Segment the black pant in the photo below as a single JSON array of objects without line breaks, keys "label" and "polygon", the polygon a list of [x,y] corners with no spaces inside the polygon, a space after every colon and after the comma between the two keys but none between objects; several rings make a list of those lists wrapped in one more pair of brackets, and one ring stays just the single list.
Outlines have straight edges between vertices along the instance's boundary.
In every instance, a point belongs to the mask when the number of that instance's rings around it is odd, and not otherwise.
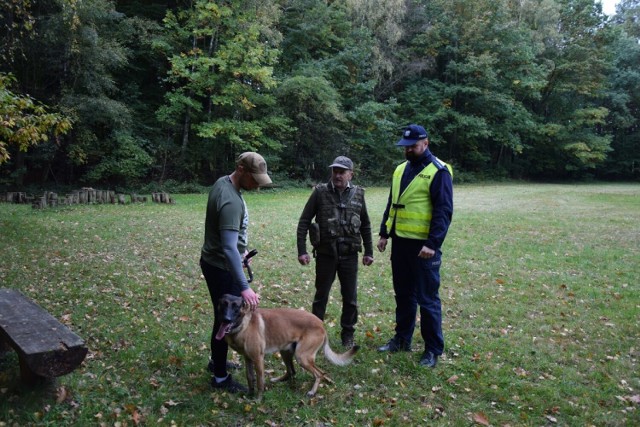
[{"label": "black pant", "polygon": [[240,296],[240,288],[234,284],[232,277],[229,271],[221,269],[211,265],[200,259],[200,265],[207,284],[214,310],[214,321],[212,329],[211,342],[211,356],[214,366],[214,376],[222,378],[227,376],[226,364],[228,352],[228,345],[225,339],[220,340],[214,339],[221,323],[218,311],[218,303],[221,297],[225,294],[231,294],[236,296]]},{"label": "black pant", "polygon": [[357,296],[358,253],[336,257],[330,255],[318,254],[316,258],[316,279],[315,283],[316,291],[312,307],[312,313],[322,320],[324,320],[325,313],[331,288],[337,274],[340,284],[342,299],[342,306],[341,325],[343,335],[352,335],[356,324],[358,315]]}]

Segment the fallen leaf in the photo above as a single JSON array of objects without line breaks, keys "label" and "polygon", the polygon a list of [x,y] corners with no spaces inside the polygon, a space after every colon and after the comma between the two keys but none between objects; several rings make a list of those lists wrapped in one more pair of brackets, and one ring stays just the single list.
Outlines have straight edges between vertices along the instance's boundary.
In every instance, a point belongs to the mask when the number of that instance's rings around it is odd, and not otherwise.
[{"label": "fallen leaf", "polygon": [[66,400],[68,396],[68,392],[64,386],[62,386],[57,388],[56,393],[56,403],[60,404]]},{"label": "fallen leaf", "polygon": [[616,399],[620,400],[619,401],[627,403],[627,402],[632,403],[640,403],[640,395],[630,396],[624,396],[616,395]]},{"label": "fallen leaf", "polygon": [[169,363],[172,365],[179,367],[181,367],[183,363],[182,359],[178,357],[174,356],[170,356],[169,359]]},{"label": "fallen leaf", "polygon": [[490,425],[488,420],[485,414],[481,412],[480,412],[473,414],[473,421],[478,424],[486,426]]},{"label": "fallen leaf", "polygon": [[140,413],[136,410],[137,411],[134,411],[132,415],[132,419],[134,423],[136,426],[139,425],[142,420],[142,417]]},{"label": "fallen leaf", "polygon": [[526,370],[520,367],[516,368],[514,368],[514,372],[519,376],[526,377],[528,374]]}]

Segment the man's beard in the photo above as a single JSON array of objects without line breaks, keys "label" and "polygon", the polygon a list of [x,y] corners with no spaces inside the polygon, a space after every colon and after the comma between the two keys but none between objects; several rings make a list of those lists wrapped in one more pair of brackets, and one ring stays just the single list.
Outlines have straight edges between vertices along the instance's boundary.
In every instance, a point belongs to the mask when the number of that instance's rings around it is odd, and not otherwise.
[{"label": "man's beard", "polygon": [[420,157],[420,156],[412,152],[405,152],[405,158],[410,161],[415,161],[419,159]]}]

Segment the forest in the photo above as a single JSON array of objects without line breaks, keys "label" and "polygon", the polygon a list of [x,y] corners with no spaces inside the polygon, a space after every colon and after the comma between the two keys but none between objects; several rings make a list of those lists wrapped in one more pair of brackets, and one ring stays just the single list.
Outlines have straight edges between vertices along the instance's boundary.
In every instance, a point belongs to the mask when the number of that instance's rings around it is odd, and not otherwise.
[{"label": "forest", "polygon": [[17,189],[32,186],[99,186],[119,190],[149,185],[208,184],[233,168],[235,156],[244,151],[258,151],[266,158],[275,183],[314,183],[327,178],[327,165],[339,154],[353,158],[359,183],[386,183],[404,152],[394,145],[406,123],[419,123],[429,131],[430,148],[439,158],[453,165],[457,182],[510,179],[540,181],[599,180],[640,181],[640,0],[620,0],[613,16],[604,15],[599,0],[130,0],[0,0],[0,189]]}]

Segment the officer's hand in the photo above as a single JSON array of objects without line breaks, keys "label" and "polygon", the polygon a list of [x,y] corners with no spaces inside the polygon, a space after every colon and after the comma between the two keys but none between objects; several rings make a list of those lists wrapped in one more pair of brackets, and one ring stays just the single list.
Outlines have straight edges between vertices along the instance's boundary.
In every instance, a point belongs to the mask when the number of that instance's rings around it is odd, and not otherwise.
[{"label": "officer's hand", "polygon": [[362,262],[364,266],[369,266],[374,262],[374,258],[370,256],[363,256]]},{"label": "officer's hand", "polygon": [[301,265],[307,265],[310,263],[311,259],[309,255],[310,254],[303,254],[298,257],[298,260]]},{"label": "officer's hand", "polygon": [[377,247],[380,252],[384,252],[386,248],[388,239],[381,236],[377,244]]},{"label": "officer's hand", "polygon": [[428,246],[423,246],[421,249],[420,254],[419,252],[418,257],[426,259],[432,258],[435,254],[435,252],[433,249],[426,247]]}]

